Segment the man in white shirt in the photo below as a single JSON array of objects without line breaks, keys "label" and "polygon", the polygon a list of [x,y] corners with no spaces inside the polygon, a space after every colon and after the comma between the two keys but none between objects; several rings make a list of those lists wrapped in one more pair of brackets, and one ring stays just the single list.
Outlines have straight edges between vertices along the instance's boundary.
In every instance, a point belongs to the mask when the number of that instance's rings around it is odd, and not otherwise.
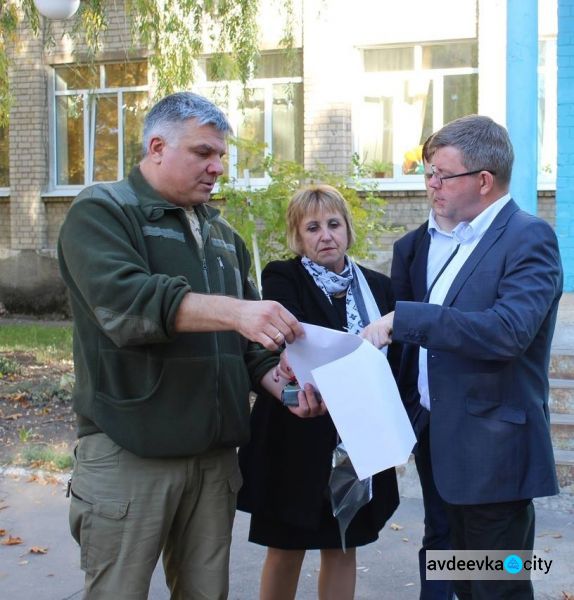
[{"label": "man in white shirt", "polygon": [[[446,506],[453,550],[531,550],[534,543],[534,497],[558,494],[558,489],[549,426],[547,367],[563,280],[557,241],[553,229],[544,221],[522,211],[508,195],[514,153],[506,130],[487,117],[472,115],[451,122],[434,134],[429,145],[432,173],[428,184],[433,190],[433,213],[458,223],[453,233],[457,243],[445,266],[431,283],[423,301],[398,301],[395,310],[364,329],[363,336],[379,347],[396,341],[420,348],[418,388],[422,403],[429,411],[429,443],[434,483]],[[454,581],[455,592],[460,600],[531,599],[534,595],[529,579]]]},{"label": "man in white shirt", "polygon": [[[448,520],[444,503],[435,486],[430,458],[429,439],[429,411],[422,406],[418,387],[419,373],[418,356],[420,347],[406,344],[397,383],[417,436],[417,444],[413,452],[421,486],[424,510],[424,533],[419,554],[420,588],[419,600],[453,600],[454,594],[452,582],[447,580],[426,580],[426,550],[446,550],[451,548]],[[458,224],[447,215],[437,215],[433,209],[434,189],[429,184],[432,177],[431,161],[427,152],[432,136],[425,141],[422,149],[425,183],[430,206],[429,218],[421,226],[405,235],[394,243],[391,276],[395,300],[400,301],[422,301],[435,278],[454,250],[457,244],[453,231]]]}]

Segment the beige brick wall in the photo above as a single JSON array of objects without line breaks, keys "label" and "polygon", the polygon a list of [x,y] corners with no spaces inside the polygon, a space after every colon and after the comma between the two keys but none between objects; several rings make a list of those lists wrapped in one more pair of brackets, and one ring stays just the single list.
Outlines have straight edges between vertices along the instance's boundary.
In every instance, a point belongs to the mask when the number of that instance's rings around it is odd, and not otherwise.
[{"label": "beige brick wall", "polygon": [[10,248],[11,237],[10,232],[11,223],[10,216],[10,198],[0,197],[0,249],[6,249]]},{"label": "beige brick wall", "polygon": [[312,169],[322,164],[334,173],[346,173],[350,170],[353,145],[352,128],[352,78],[355,53],[352,45],[343,41],[347,39],[345,33],[344,4],[335,3],[325,12],[322,0],[308,1],[304,2],[304,111],[304,135],[305,139],[304,162],[306,168]]},{"label": "beige brick wall", "polygon": [[11,250],[32,250],[44,247],[46,240],[45,217],[40,193],[47,180],[47,149],[46,74],[42,64],[37,60],[42,51],[42,39],[34,38],[29,30],[21,29],[19,33],[19,44],[12,49],[12,66],[10,70],[10,80],[13,103],[10,115],[10,188]]},{"label": "beige brick wall", "polygon": [[546,220],[551,225],[555,228],[556,222],[556,191],[543,191],[538,193],[538,210],[537,212],[538,216]]},{"label": "beige brick wall", "polygon": [[56,198],[51,197],[45,200],[45,207],[47,227],[47,247],[50,249],[56,249],[60,229],[73,198],[68,197]]},{"label": "beige brick wall", "polygon": [[[64,212],[61,201],[55,201],[53,208],[49,201],[45,204],[41,195],[49,190],[49,160],[50,152],[48,98],[49,69],[51,65],[77,61],[70,51],[70,38],[63,33],[62,24],[56,21],[51,23],[55,46],[48,49],[43,48],[42,38],[46,30],[36,39],[26,27],[20,31],[18,45],[11,48],[10,84],[14,102],[10,115],[10,198],[0,200],[0,247],[15,250],[40,250],[46,248],[53,248]],[[97,60],[123,60],[129,53],[136,55],[130,48],[129,23],[122,11],[123,2],[112,3],[107,33],[102,37],[102,51]]]},{"label": "beige brick wall", "polygon": [[[48,131],[48,73],[50,65],[75,61],[69,50],[69,38],[64,36],[61,23],[52,22],[56,46],[48,50],[28,32],[23,35],[21,46],[13,49],[14,66],[11,71],[11,81],[15,102],[11,116],[10,137],[11,154],[10,161],[11,197],[0,199],[0,247],[16,250],[54,248],[61,223],[72,198],[41,197],[43,192],[49,191],[48,157],[50,153]],[[345,42],[347,22],[341,16],[347,9],[344,2],[334,2],[332,11],[324,11],[323,0],[304,2],[304,26],[305,165],[308,169],[323,164],[332,172],[346,173],[350,166],[353,146],[352,109],[353,74],[356,70],[353,45]],[[383,192],[383,196],[389,200],[385,215],[385,223],[410,230],[426,219],[427,208],[423,192]],[[113,2],[106,34],[102,38],[101,60],[120,59],[131,53],[129,23],[122,11],[123,2]],[[540,192],[539,197],[539,214],[554,225],[554,192]],[[384,247],[390,244],[386,238],[380,241]]]}]

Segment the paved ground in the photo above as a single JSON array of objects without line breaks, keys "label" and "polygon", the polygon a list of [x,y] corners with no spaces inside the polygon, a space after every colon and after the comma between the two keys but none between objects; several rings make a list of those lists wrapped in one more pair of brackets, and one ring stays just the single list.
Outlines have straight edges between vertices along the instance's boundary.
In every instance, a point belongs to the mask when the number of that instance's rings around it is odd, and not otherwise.
[{"label": "paved ground", "polygon": [[[69,534],[67,526],[68,502],[63,481],[37,479],[30,481],[30,474],[10,475],[5,472],[0,478],[0,528],[5,530],[4,542],[9,536],[22,538],[19,545],[0,545],[0,597],[12,600],[80,600],[83,577],[79,567],[79,551]],[[356,599],[361,600],[414,600],[418,599],[417,550],[422,531],[422,504],[420,499],[402,496],[400,507],[382,532],[379,542],[358,550],[357,590]],[[553,562],[549,575],[535,584],[537,600],[565,600],[574,597],[574,570],[571,565],[574,557],[574,505],[572,495],[539,502],[537,508],[537,531],[535,552]],[[235,525],[232,551],[230,600],[253,600],[257,598],[258,581],[264,550],[247,542],[248,516],[238,512]],[[318,552],[310,552],[304,563],[297,600],[311,600],[316,598],[316,582],[318,563]],[[169,595],[158,567],[152,582],[150,600],[167,600]],[[45,554],[30,553],[32,547],[46,550]],[[414,487],[410,483],[403,491],[408,493]],[[392,528],[391,523],[401,527]]]},{"label": "paved ground", "polygon": [[[0,598],[14,600],[77,600],[81,599],[83,575],[79,567],[79,549],[69,535],[67,520],[68,505],[63,480],[32,478],[25,471],[18,474],[0,470],[0,531],[0,561]],[[358,550],[357,600],[416,600],[418,596],[418,572],[417,553],[422,531],[423,512],[419,486],[414,469],[410,466],[401,470],[401,505],[382,532],[379,541]],[[549,575],[535,582],[536,600],[574,600],[574,494],[570,493],[553,498],[537,500],[537,527],[535,554],[553,562]],[[231,564],[231,587],[230,600],[256,600],[258,584],[264,549],[247,542],[248,515],[238,513],[235,524]],[[574,294],[566,294],[560,303],[559,322],[553,341],[554,352],[574,353]],[[316,583],[318,564],[318,552],[310,552],[304,562],[297,600],[312,600],[316,598]],[[169,595],[159,566],[152,581],[149,600],[167,600]],[[6,545],[9,536],[22,538],[20,544]],[[33,546],[46,553],[30,553]]]}]

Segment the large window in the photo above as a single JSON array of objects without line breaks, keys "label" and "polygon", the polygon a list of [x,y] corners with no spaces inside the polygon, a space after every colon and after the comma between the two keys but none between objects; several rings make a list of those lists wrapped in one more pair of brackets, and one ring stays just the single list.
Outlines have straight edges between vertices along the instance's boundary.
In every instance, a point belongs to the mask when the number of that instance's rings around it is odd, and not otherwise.
[{"label": "large window", "polygon": [[421,145],[430,134],[446,123],[460,116],[477,112],[478,96],[477,40],[469,40],[427,44],[371,48],[362,50],[363,64],[361,96],[356,108],[354,121],[358,123],[356,139],[357,149],[365,168],[366,176],[402,179],[422,172],[422,162],[420,156]]},{"label": "large window", "polygon": [[538,89],[538,175],[540,183],[555,185],[557,162],[557,69],[556,38],[550,38],[539,41]]},{"label": "large window", "polygon": [[93,182],[112,181],[123,178],[140,159],[143,122],[148,106],[147,62],[124,62],[86,66],[74,65],[59,66],[54,68],[54,96],[55,184],[59,186],[85,185]]},{"label": "large window", "polygon": [[0,126],[0,188],[7,187],[9,186],[9,144],[8,127]]},{"label": "large window", "polygon": [[203,61],[203,80],[196,88],[198,92],[211,99],[227,113],[239,142],[230,146],[228,165],[228,175],[242,181],[248,169],[250,179],[261,179],[265,176],[260,163],[266,155],[271,154],[278,159],[303,163],[303,108],[302,53],[268,52],[260,55],[253,77],[245,89],[238,81],[233,81],[231,72],[221,68],[221,62],[209,57]]}]

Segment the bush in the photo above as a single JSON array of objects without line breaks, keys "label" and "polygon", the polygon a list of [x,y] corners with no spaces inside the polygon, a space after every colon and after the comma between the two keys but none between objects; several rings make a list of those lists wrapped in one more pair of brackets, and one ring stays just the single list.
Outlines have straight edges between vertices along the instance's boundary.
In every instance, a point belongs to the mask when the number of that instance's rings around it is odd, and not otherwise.
[{"label": "bush", "polygon": [[[352,165],[347,176],[333,174],[322,168],[313,171],[305,170],[300,164],[289,161],[279,161],[269,154],[257,168],[263,170],[269,179],[269,184],[263,189],[238,189],[235,182],[222,177],[219,193],[215,196],[215,200],[223,200],[222,213],[248,244],[256,245],[262,266],[273,260],[282,259],[293,256],[286,243],[286,209],[291,196],[302,186],[314,183],[326,183],[336,188],[348,202],[353,217],[356,240],[350,251],[354,258],[362,259],[371,257],[371,241],[373,234],[387,230],[383,222],[385,200],[375,195],[373,187],[362,183],[356,174],[355,164]],[[252,255],[258,254],[253,250]]]},{"label": "bush", "polygon": [[20,366],[14,361],[0,354],[0,380],[11,375],[18,374],[20,373]]}]

